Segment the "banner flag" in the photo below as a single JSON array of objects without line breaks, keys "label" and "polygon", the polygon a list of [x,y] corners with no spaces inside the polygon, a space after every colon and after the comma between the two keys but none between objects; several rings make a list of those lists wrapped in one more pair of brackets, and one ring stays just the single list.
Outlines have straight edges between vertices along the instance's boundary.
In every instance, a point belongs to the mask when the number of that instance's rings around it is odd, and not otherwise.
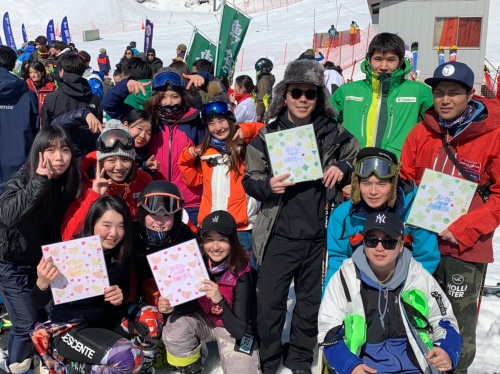
[{"label": "banner flag", "polygon": [[55,34],[54,23],[53,19],[52,19],[47,23],[46,35],[49,46],[51,42],[56,40]]},{"label": "banner flag", "polygon": [[28,38],[24,23],[22,25],[22,29],[23,41],[24,43],[28,43]]},{"label": "banner flag", "polygon": [[227,5],[224,5],[220,31],[218,51],[217,54],[216,75],[221,75],[227,77],[230,75],[243,42],[250,23],[250,18],[237,10]]},{"label": "banner flag", "polygon": [[62,40],[67,44],[69,44],[71,42],[71,38],[67,16],[65,16],[62,21],[61,26],[61,32]]},{"label": "banner flag", "polygon": [[216,56],[216,45],[207,38],[197,31],[196,31],[188,53],[186,60],[187,65],[191,69],[195,61],[199,59],[205,59],[213,63]]},{"label": "banner flag", "polygon": [[144,53],[147,53],[148,49],[152,48],[153,42],[153,38],[154,24],[146,18],[145,32],[144,39]]},{"label": "banner flag", "polygon": [[18,51],[15,43],[8,12],[4,13],[3,22],[4,33],[6,40],[6,45],[13,49],[14,51]]}]

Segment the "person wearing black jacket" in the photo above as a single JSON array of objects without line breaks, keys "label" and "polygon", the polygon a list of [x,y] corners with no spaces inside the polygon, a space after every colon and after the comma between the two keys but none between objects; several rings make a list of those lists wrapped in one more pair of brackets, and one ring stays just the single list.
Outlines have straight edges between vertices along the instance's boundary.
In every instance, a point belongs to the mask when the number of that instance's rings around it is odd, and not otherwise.
[{"label": "person wearing black jacket", "polygon": [[[335,113],[328,101],[329,93],[325,86],[323,66],[312,60],[295,60],[285,69],[284,80],[275,87],[274,98],[266,115],[268,123],[253,140],[247,148],[245,175],[242,182],[247,193],[262,203],[253,228],[253,251],[259,263],[257,286],[257,325],[260,341],[259,351],[262,371],[267,374],[276,373],[283,355],[285,365],[295,373],[305,374],[310,373],[317,333],[317,319],[321,296],[321,269],[325,240],[325,208],[335,204],[335,200],[342,187],[348,183],[353,169],[353,162],[359,149],[359,141],[333,120]],[[312,123],[315,134],[323,170],[323,179],[298,183],[287,181],[288,173],[274,176],[268,154],[264,134],[292,128]],[[296,304],[291,324],[291,336],[288,350],[284,349],[281,342],[281,334],[284,327],[288,290],[293,279],[295,287]]]},{"label": "person wearing black jacket", "polygon": [[[202,342],[217,341],[223,373],[235,373],[239,372],[251,374],[260,373],[256,336],[254,329],[255,315],[255,271],[251,268],[248,256],[238,239],[236,222],[233,216],[226,211],[218,210],[211,213],[204,218],[200,232],[203,242],[204,259],[209,275],[209,279],[204,279],[199,286],[199,291],[206,294],[197,300],[199,309],[196,313],[184,314],[177,313],[169,318],[164,328],[163,337],[167,351],[167,361],[184,374],[202,374],[202,366],[200,351]],[[160,297],[159,310],[166,313],[177,312],[178,306],[172,307],[168,298]]]},{"label": "person wearing black jacket", "polygon": [[35,138],[25,167],[11,176],[5,185],[0,196],[0,295],[6,307],[13,325],[10,333],[8,345],[9,357],[9,369],[12,374],[27,372],[31,364],[30,354],[33,347],[30,337],[30,333],[36,322],[43,321],[43,314],[31,305],[30,292],[36,282],[36,267],[42,256],[41,246],[47,244],[61,242],[60,228],[63,216],[71,202],[78,197],[80,186],[78,168],[71,139],[63,129],[53,126],[43,127]]},{"label": "person wearing black jacket", "polygon": [[150,48],[147,52],[147,61],[151,68],[152,72],[152,76],[154,76],[162,67],[163,69],[163,61],[157,57],[156,56],[156,52],[154,48]]},{"label": "person wearing black jacket", "polygon": [[[59,75],[60,77],[58,90],[47,95],[42,108],[42,123],[46,126],[51,124],[54,119],[68,112],[82,108],[87,108],[102,124],[103,116],[103,111],[101,102],[98,96],[93,94],[87,80],[81,76],[85,73],[86,65],[84,59],[78,55],[72,54],[65,54],[58,58]],[[98,135],[90,132],[85,133],[81,139],[82,133],[76,133],[71,130],[70,134],[74,142],[78,156],[90,153],[95,150],[95,145]]]}]

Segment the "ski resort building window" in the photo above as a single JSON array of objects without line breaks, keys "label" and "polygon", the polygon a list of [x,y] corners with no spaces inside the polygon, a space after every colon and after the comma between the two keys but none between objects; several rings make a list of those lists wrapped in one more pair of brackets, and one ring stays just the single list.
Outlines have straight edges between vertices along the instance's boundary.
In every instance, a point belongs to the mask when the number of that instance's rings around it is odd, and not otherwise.
[{"label": "ski resort building window", "polygon": [[478,48],[480,47],[480,41],[482,22],[482,17],[460,17],[440,18],[436,18],[434,33],[434,47],[436,48],[440,46],[449,47],[455,45],[459,47]]}]

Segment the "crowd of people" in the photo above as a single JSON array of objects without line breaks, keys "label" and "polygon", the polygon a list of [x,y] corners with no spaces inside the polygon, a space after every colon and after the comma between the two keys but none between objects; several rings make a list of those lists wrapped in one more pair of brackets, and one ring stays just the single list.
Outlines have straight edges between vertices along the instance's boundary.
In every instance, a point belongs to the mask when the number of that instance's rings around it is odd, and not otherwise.
[{"label": "crowd of people", "polygon": [[[223,373],[276,373],[282,363],[295,374],[311,374],[314,348],[319,345],[321,373],[466,373],[475,356],[475,328],[480,294],[488,263],[493,262],[492,232],[500,225],[500,112],[498,103],[474,95],[474,74],[468,65],[455,61],[439,66],[425,83],[405,79],[412,66],[405,56],[405,43],[397,34],[381,33],[373,38],[362,66],[366,79],[344,84],[341,69],[310,48],[287,66],[282,80],[276,84],[271,60],[262,58],[255,62],[256,80],[246,74],[236,77],[233,89],[226,77],[215,77],[213,63],[200,58],[190,67],[185,62],[186,45],[180,43],[168,68],[152,48],[141,54],[132,41],[114,70],[105,49],[99,49],[98,72],[90,68],[90,54],[57,40],[49,46],[43,35],[29,43],[16,75],[17,52],[0,45],[0,296],[7,309],[12,326],[8,342],[8,370],[14,374],[24,374],[33,369],[35,353],[49,374],[78,373],[154,373],[155,368],[174,368],[184,374],[202,374],[205,342],[217,342]],[[51,258],[43,258],[41,246],[94,235],[100,237],[110,283],[101,296],[59,304],[53,300],[50,285],[61,273]],[[405,224],[426,168],[478,183],[470,209],[439,234]],[[209,277],[199,284],[200,298],[178,305],[159,291],[146,256],[193,239],[197,239]],[[313,128],[323,178],[300,182],[290,182],[291,173],[274,173],[267,141],[271,134],[307,125]],[[288,342],[282,343],[289,291],[293,282],[296,299]]]}]

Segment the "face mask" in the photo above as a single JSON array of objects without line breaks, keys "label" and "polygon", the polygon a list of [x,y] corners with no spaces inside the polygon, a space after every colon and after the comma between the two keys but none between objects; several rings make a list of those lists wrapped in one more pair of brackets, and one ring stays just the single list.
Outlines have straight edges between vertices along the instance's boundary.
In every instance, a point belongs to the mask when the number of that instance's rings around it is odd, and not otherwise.
[{"label": "face mask", "polygon": [[145,227],[147,235],[150,240],[150,243],[154,244],[159,245],[163,244],[168,237],[168,231],[157,231],[146,228]]},{"label": "face mask", "polygon": [[162,122],[169,124],[172,124],[182,117],[183,114],[180,103],[175,105],[161,105],[158,107],[158,111]]}]

